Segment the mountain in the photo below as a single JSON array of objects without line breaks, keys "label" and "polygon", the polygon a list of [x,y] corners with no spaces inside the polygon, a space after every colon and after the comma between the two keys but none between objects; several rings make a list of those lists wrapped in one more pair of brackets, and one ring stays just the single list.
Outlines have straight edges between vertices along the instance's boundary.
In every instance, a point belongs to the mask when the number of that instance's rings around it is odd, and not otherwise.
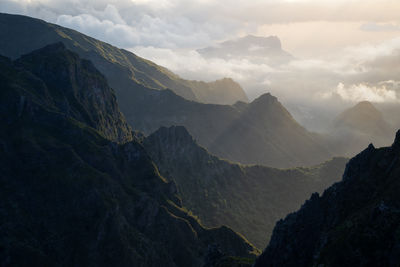
[{"label": "mountain", "polygon": [[[276,98],[267,93],[249,104],[239,102],[233,106],[221,105],[207,105],[186,101],[167,90],[150,92],[144,88],[136,95],[132,93],[130,97],[132,106],[129,112],[125,114],[130,122],[146,134],[154,132],[161,126],[181,125],[188,129],[189,133],[203,146],[216,156],[244,163],[257,163],[277,167],[291,167],[317,164],[332,157],[319,136],[309,132],[298,124]],[[144,103],[155,103],[152,110]]]},{"label": "mountain", "polygon": [[278,65],[286,63],[294,59],[294,57],[282,49],[281,42],[279,38],[275,36],[264,37],[258,36],[249,35],[232,40],[225,41],[213,46],[196,50],[202,55],[209,58],[238,59],[245,59],[259,63],[265,62],[269,65]]},{"label": "mountain", "polygon": [[329,132],[331,137],[335,143],[334,146],[341,154],[351,155],[356,153],[366,147],[369,143],[373,143],[377,146],[386,146],[391,143],[393,128],[384,118],[381,112],[371,103],[367,101],[363,101],[348,109],[341,113],[334,121]]},{"label": "mountain", "polygon": [[332,157],[330,153],[318,135],[309,132],[295,121],[291,115],[277,99],[277,98],[268,93],[254,100],[254,101],[247,105],[243,103],[237,106],[240,114],[238,117],[231,121],[228,127],[223,129],[211,144],[207,146],[210,151],[218,156],[243,163],[254,163],[268,165],[276,167],[291,167],[317,164]]},{"label": "mountain", "polygon": [[[242,88],[232,81],[228,80],[223,83],[217,81],[218,87],[213,83],[198,83],[194,81],[185,80],[163,67],[123,49],[119,49],[113,46],[90,37],[73,30],[69,29],[37,19],[18,15],[0,14],[0,54],[10,57],[14,59],[22,55],[50,44],[58,42],[63,42],[67,48],[79,54],[81,57],[92,61],[97,68],[104,74],[112,87],[116,89],[117,99],[125,97],[123,84],[130,83],[141,85],[151,88],[161,90],[168,88],[172,90],[178,95],[190,100],[200,101],[206,103],[228,103],[232,104],[240,100],[247,99]],[[203,91],[210,93],[205,99]],[[126,107],[122,105],[123,112]]]},{"label": "mountain", "polygon": [[54,44],[33,52],[14,61],[0,56],[0,169],[0,265],[6,266],[216,266],[222,262],[249,263],[257,250],[228,227],[206,229],[182,207],[174,182],[168,182],[162,177],[151,159],[132,133],[116,103],[113,90],[109,87],[104,77],[89,61],[83,60],[60,44]]},{"label": "mountain", "polygon": [[[222,105],[204,104],[189,100],[177,95],[183,92],[193,92],[170,72],[165,69],[122,49],[117,48],[84,35],[78,32],[39,20],[21,16],[0,14],[0,52],[9,57],[15,58],[34,49],[53,42],[61,42],[68,48],[82,57],[91,61],[106,78],[110,85],[114,89],[118,104],[131,127],[146,134],[150,134],[162,126],[182,125],[186,127],[190,133],[203,146],[216,155],[228,159],[245,163],[258,163],[278,167],[291,167],[317,164],[328,159],[332,156],[318,136],[309,132],[298,124],[281,104],[275,98],[268,94],[260,97],[249,104],[240,102],[232,106]],[[232,83],[226,80],[222,83]]]},{"label": "mountain", "polygon": [[347,159],[341,158],[335,158],[320,165],[309,168],[298,168],[283,170],[261,166],[235,164],[218,158],[208,153],[206,149],[199,146],[183,126],[173,126],[168,128],[163,127],[143,140],[143,146],[157,165],[162,176],[176,184],[184,206],[199,218],[204,225],[211,227],[226,225],[245,236],[250,242],[260,248],[265,247],[276,221],[297,209],[314,192],[320,192],[338,180],[343,172]]},{"label": "mountain", "polygon": [[182,82],[192,89],[196,97],[200,102],[207,103],[226,105],[230,105],[234,104],[238,101],[245,102],[249,101],[244,91],[240,85],[233,80],[229,78],[225,78],[212,82],[194,81],[190,81],[186,80]]},{"label": "mountain", "polygon": [[400,199],[399,195],[400,187],[400,161],[400,131],[398,131],[393,146],[376,149],[373,144],[348,162],[342,181],[332,186],[325,191],[322,196],[315,194],[302,206],[300,210],[287,216],[284,220],[279,221],[274,230],[270,243],[264,252],[257,260],[255,266],[382,266],[400,266]]}]

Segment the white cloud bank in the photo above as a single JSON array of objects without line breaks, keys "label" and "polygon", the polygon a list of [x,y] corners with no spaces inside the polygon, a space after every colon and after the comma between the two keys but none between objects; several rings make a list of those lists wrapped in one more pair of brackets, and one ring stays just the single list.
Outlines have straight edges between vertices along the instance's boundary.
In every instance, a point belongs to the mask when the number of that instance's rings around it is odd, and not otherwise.
[{"label": "white cloud bank", "polygon": [[386,103],[399,102],[396,91],[387,88],[384,85],[380,86],[372,86],[364,83],[349,85],[351,86],[346,86],[342,83],[339,83],[333,92],[325,93],[321,96],[324,98],[328,98],[329,99],[333,97],[338,96],[345,101],[354,102],[368,101],[377,103],[381,103],[386,102]]},{"label": "white cloud bank", "polygon": [[[268,91],[279,97],[283,102],[307,105],[319,105],[325,108],[330,105],[340,109],[343,105],[363,100],[379,102],[398,102],[400,90],[398,84],[384,82],[390,80],[397,81],[400,76],[400,40],[398,36],[400,4],[397,0],[218,0],[72,0],[0,0],[0,12],[16,13],[32,16],[75,29],[86,34],[120,47],[127,49],[168,68],[185,78],[210,81],[227,76],[239,81],[251,98]],[[233,57],[229,59],[215,58],[204,58],[196,49],[214,45],[219,42],[247,34],[277,35],[282,37],[283,48],[289,47],[295,51],[296,47],[302,47],[308,50],[310,57],[298,58],[280,66],[270,66],[268,61],[263,58],[256,60],[242,59]],[[317,50],[321,47],[321,51],[317,57]]]}]

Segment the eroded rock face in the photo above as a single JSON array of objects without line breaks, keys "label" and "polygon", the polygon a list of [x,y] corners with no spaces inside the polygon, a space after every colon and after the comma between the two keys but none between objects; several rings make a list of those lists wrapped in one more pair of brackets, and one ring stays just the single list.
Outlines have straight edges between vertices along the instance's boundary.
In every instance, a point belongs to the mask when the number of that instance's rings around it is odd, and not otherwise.
[{"label": "eroded rock face", "polygon": [[20,66],[29,71],[44,82],[47,88],[47,96],[52,103],[54,107],[58,108],[61,112],[96,129],[109,139],[118,142],[124,142],[132,140],[132,130],[119,110],[114,92],[114,90],[109,87],[105,78],[93,65],[90,61],[82,60],[74,53],[66,49],[64,43],[56,43],[35,51],[22,57],[16,61],[16,65]]},{"label": "eroded rock face", "polygon": [[318,266],[322,264],[322,266],[398,266],[400,262],[400,199],[399,195],[400,189],[400,147],[400,130],[396,136],[395,141],[391,147],[376,149],[371,145],[348,163],[342,181],[327,189],[322,196],[314,195],[303,205],[301,209],[277,223],[271,241],[264,252],[257,260],[255,266]]},{"label": "eroded rock face", "polygon": [[207,261],[208,247],[214,244],[221,248],[224,258],[230,255],[248,258],[254,257],[254,248],[241,237],[227,227],[204,229],[181,205],[174,185],[162,178],[142,145],[130,136],[130,130],[120,113],[111,89],[93,65],[67,50],[60,44],[41,49],[14,62],[5,58],[0,58],[0,185],[0,265],[6,266],[203,266]]},{"label": "eroded rock face", "polygon": [[[259,166],[246,166],[219,159],[211,154],[197,143],[183,126],[173,126],[168,128],[163,127],[143,140],[143,145],[157,165],[161,174],[168,180],[176,183],[183,205],[193,212],[206,226],[213,227],[221,225],[228,225],[245,236],[252,243],[260,248],[265,247],[269,239],[276,221],[296,209],[314,192],[321,192],[333,183],[339,180],[343,172],[347,159],[343,158],[335,158],[320,165],[309,168],[298,168],[285,170]],[[277,102],[276,98],[266,96],[266,101]]]},{"label": "eroded rock face", "polygon": [[[205,104],[196,102],[195,90],[201,102],[231,104],[236,100],[245,101],[246,99],[240,87],[231,80],[227,79],[211,83],[203,83],[183,80],[167,70],[126,50],[120,49],[75,31],[39,20],[23,16],[4,14],[0,14],[0,53],[15,59],[23,54],[55,42],[63,42],[68,49],[91,61],[107,79],[110,85],[115,91],[120,108],[130,125],[136,130],[149,134],[164,126],[180,125],[185,126],[193,137],[203,146],[218,156],[243,163],[260,164],[276,167],[290,167],[315,165],[329,159],[333,156],[318,137],[301,127],[278,101],[274,104],[269,101],[270,94],[259,98],[256,104],[225,105]],[[281,50],[279,41],[276,37],[266,38],[244,38],[245,44],[249,41],[254,42],[268,50]],[[211,99],[204,99],[209,91],[214,95]],[[224,95],[229,91],[228,98]]]}]

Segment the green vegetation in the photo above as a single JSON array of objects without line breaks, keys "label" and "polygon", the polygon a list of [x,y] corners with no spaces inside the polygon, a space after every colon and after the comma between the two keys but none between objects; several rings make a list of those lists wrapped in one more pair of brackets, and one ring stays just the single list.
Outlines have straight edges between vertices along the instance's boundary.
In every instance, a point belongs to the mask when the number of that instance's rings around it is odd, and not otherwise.
[{"label": "green vegetation", "polygon": [[14,61],[1,57],[0,62],[0,169],[0,265],[10,266],[202,266],[207,263],[209,245],[217,245],[224,255],[254,258],[256,250],[242,238],[227,227],[205,229],[183,209],[173,183],[166,182],[159,174],[157,169],[144,149],[134,138],[116,104],[113,92],[103,77],[89,62],[83,60],[60,44],[46,47]]},{"label": "green vegetation", "polygon": [[400,187],[400,164],[399,160],[400,150],[400,130],[396,136],[394,144],[390,147],[376,149],[371,145],[365,150],[349,161],[342,181],[332,186],[325,191],[322,196],[314,195],[296,212],[289,215],[283,220],[277,223],[271,241],[265,251],[257,260],[256,266],[396,266],[400,265],[400,240],[399,236],[400,226],[400,199],[399,195]]},{"label": "green vegetation", "polygon": [[220,159],[210,154],[196,143],[184,127],[172,127],[160,129],[142,141],[145,148],[157,165],[162,175],[169,180],[176,183],[183,205],[196,215],[205,226],[214,227],[221,225],[226,225],[245,236],[248,240],[259,248],[264,248],[268,241],[276,222],[290,212],[295,210],[314,192],[321,192],[333,183],[340,180],[347,160],[343,158],[335,158],[322,164],[309,168],[278,169],[255,165],[251,166],[237,164]]}]

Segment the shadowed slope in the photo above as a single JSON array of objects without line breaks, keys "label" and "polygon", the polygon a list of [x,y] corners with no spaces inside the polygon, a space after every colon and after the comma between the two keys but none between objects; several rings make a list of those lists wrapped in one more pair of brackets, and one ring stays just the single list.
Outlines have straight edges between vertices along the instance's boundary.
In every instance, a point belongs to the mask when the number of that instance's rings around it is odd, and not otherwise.
[{"label": "shadowed slope", "polygon": [[240,165],[221,160],[210,154],[195,142],[184,127],[172,127],[168,128],[161,128],[144,140],[143,145],[159,168],[161,174],[169,180],[176,183],[184,206],[193,212],[205,225],[210,226],[228,225],[242,234],[258,247],[265,247],[276,221],[298,208],[303,201],[316,191],[321,192],[340,178],[347,160],[343,158],[336,158],[332,160],[311,168],[299,168],[282,170],[260,166],[248,166]]},{"label": "shadowed slope", "polygon": [[[227,227],[206,229],[184,211],[176,194],[176,187],[160,176],[157,169],[142,146],[131,137],[123,117],[119,111],[113,93],[103,77],[90,62],[82,60],[61,45],[52,45],[29,54],[14,62],[6,58],[0,57],[0,121],[2,126],[0,130],[0,265],[10,266],[200,266],[223,259],[228,255],[252,258],[253,247]],[[219,258],[209,258],[214,246],[219,248]],[[122,135],[127,142],[116,143]]]},{"label": "shadowed slope", "polygon": [[371,144],[365,150],[349,161],[341,182],[337,183],[326,190],[321,197],[316,193],[305,203],[300,210],[287,216],[284,220],[279,221],[274,230],[270,243],[262,255],[258,258],[255,266],[379,266],[400,266],[400,199],[399,195],[400,189],[400,161],[400,130],[392,146],[378,149]]}]

